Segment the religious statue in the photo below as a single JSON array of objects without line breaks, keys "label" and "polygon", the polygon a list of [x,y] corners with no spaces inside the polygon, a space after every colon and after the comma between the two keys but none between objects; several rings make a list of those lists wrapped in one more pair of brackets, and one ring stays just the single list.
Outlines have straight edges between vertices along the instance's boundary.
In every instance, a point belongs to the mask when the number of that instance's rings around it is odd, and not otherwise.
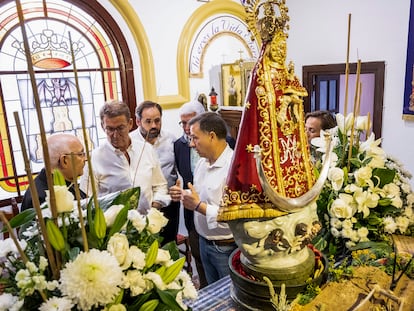
[{"label": "religious statue", "polygon": [[[289,18],[284,0],[243,1],[248,16],[247,21],[253,33],[259,32],[262,42],[262,48],[257,62],[253,70],[247,93],[232,165],[230,170],[219,213],[218,220],[228,222],[241,253],[241,262],[245,271],[258,278],[265,276],[279,283],[294,284],[304,282],[313,272],[315,259],[312,251],[306,246],[319,229],[315,201],[321,190],[327,175],[329,157],[325,162],[319,178],[315,177],[304,127],[304,118],[303,97],[307,96],[307,92],[295,75],[293,62],[286,65],[286,43]],[[292,275],[286,276],[286,271],[291,271]],[[298,269],[302,273],[299,278]]]}]

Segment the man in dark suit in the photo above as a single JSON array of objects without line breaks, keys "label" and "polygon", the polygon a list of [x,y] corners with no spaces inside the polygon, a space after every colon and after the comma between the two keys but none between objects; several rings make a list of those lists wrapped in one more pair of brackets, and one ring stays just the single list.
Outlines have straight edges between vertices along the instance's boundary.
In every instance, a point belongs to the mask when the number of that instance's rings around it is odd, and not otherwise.
[{"label": "man in dark suit", "polygon": [[[70,192],[75,196],[75,191],[73,183],[77,182],[77,178],[82,175],[86,159],[84,148],[79,139],[74,135],[66,133],[58,133],[48,137],[47,142],[49,154],[51,169],[59,169],[64,177],[67,185]],[[46,191],[48,187],[45,168],[43,168],[34,180],[40,203],[46,202]],[[27,189],[24,195],[20,210],[25,210],[33,207],[31,191]],[[86,194],[79,189],[81,199],[86,198]],[[72,156],[73,156],[75,171],[72,168]]]}]

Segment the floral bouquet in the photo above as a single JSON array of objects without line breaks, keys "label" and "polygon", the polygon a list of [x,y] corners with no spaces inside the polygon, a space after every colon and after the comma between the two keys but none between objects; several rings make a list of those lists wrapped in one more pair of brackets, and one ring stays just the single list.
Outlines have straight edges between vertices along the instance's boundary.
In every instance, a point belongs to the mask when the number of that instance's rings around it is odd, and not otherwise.
[{"label": "floral bouquet", "polygon": [[400,163],[386,154],[380,146],[381,139],[375,140],[374,133],[370,133],[370,128],[367,116],[359,116],[355,118],[351,113],[346,117],[337,113],[336,118],[338,126],[330,130],[332,150],[326,150],[325,133],[321,132],[321,137],[313,139],[311,143],[316,150],[316,154],[323,158],[327,152],[332,152],[333,160],[323,189],[317,201],[319,219],[323,224],[323,228],[317,238],[313,241],[316,247],[330,255],[335,255],[337,259],[356,249],[370,247],[379,242],[388,242],[392,234],[410,235],[414,237],[414,220],[413,209],[414,195],[410,186],[409,181],[412,175],[405,171]]},{"label": "floral bouquet", "polygon": [[[65,187],[64,179],[57,182],[60,172],[54,171],[54,178],[58,217],[55,221],[51,218],[47,202],[43,208],[47,238],[39,231],[39,220],[30,222],[37,216],[33,210],[24,211],[10,221],[10,227],[20,226],[19,240],[14,243],[11,238],[0,241],[0,282],[3,292],[0,296],[0,310],[57,310],[61,311],[78,310],[106,310],[111,311],[134,310],[188,310],[182,299],[196,299],[197,293],[189,275],[183,269],[185,257],[179,258],[179,253],[174,241],[159,249],[159,232],[168,221],[157,209],[151,209],[147,215],[142,215],[136,210],[139,188],[135,188],[99,199],[99,207],[93,208],[91,199],[83,209],[78,201],[78,209],[74,208],[77,203]],[[46,243],[49,241],[56,256],[49,256]]]}]

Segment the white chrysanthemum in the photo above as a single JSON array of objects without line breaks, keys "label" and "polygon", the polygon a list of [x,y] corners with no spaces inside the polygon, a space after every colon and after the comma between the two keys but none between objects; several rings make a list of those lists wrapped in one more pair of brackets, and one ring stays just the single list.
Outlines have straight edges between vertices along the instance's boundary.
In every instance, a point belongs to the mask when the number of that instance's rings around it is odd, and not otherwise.
[{"label": "white chrysanthemum", "polygon": [[367,228],[366,227],[362,227],[357,230],[357,231],[359,239],[359,242],[365,242],[369,241],[368,236],[369,232]]},{"label": "white chrysanthemum", "polygon": [[[19,253],[15,244],[11,238],[8,238],[4,240],[0,240],[0,258],[5,257],[10,253],[16,254],[20,254]],[[27,242],[25,240],[21,240],[19,241],[20,247],[24,250],[25,250],[27,246]]]},{"label": "white chrysanthemum", "polygon": [[23,300],[19,301],[19,297],[13,295],[8,293],[2,293],[4,294],[0,295],[0,311],[7,311],[12,310],[13,307],[16,307],[16,305],[21,305],[15,310],[19,310],[22,305],[24,301]]},{"label": "white chrysanthemum", "polygon": [[353,228],[349,228],[345,227],[344,228],[341,232],[342,236],[345,238],[352,239],[352,238],[354,235],[354,230],[351,229]]},{"label": "white chrysanthemum", "polygon": [[395,232],[397,228],[397,225],[392,217],[388,216],[384,218],[383,223],[384,227],[384,231],[391,234]]},{"label": "white chrysanthemum", "polygon": [[47,282],[46,287],[47,290],[50,291],[54,291],[57,287],[58,289],[59,283],[57,280],[55,280]]},{"label": "white chrysanthemum", "polygon": [[179,291],[176,296],[175,299],[177,303],[183,310],[187,310],[188,308],[183,301],[183,292],[181,291]]},{"label": "white chrysanthemum", "polygon": [[132,266],[136,269],[143,269],[145,266],[145,260],[146,254],[140,249],[136,246],[131,246],[129,250],[129,255],[131,256],[132,262]]},{"label": "white chrysanthemum", "polygon": [[353,222],[352,219],[346,219],[342,222],[342,226],[345,230],[346,229],[352,230],[353,226]]},{"label": "white chrysanthemum", "polygon": [[409,194],[408,194],[406,198],[407,202],[407,206],[411,206],[411,208],[414,204],[414,192]]},{"label": "white chrysanthemum", "polygon": [[183,297],[185,298],[192,299],[196,299],[198,294],[197,295],[197,291],[190,277],[187,272],[182,270],[177,277],[179,282],[183,285],[184,289],[183,290]]},{"label": "white chrysanthemum", "polygon": [[144,279],[151,281],[158,289],[162,290],[166,290],[166,285],[163,281],[160,275],[154,272],[148,272],[148,273],[144,275]]},{"label": "white chrysanthemum", "polygon": [[404,211],[404,216],[405,216],[410,219],[413,217],[413,211],[412,207],[406,207]]},{"label": "white chrysanthemum", "polygon": [[145,293],[149,291],[153,288],[153,284],[150,282],[145,280],[139,270],[129,270],[126,275],[123,282],[122,287],[125,288],[129,288],[131,292],[131,296],[136,296]]},{"label": "white chrysanthemum", "polygon": [[401,216],[400,217],[396,217],[396,220],[395,220],[397,227],[401,233],[405,233],[409,224],[409,218]]},{"label": "white chrysanthemum", "polygon": [[40,271],[44,271],[45,269],[48,265],[48,261],[45,257],[41,256],[40,255],[39,262],[39,269]]},{"label": "white chrysanthemum", "polygon": [[337,218],[336,217],[332,217],[330,220],[330,225],[335,228],[337,229],[341,229],[342,227],[342,221],[341,221]]},{"label": "white chrysanthemum", "polygon": [[54,297],[50,298],[40,306],[39,311],[70,311],[74,305],[70,299],[66,297]]},{"label": "white chrysanthemum", "polygon": [[330,230],[331,234],[336,238],[340,237],[341,232],[340,234],[340,232],[337,228],[333,228],[333,226]]},{"label": "white chrysanthemum", "polygon": [[356,243],[352,241],[347,241],[345,244],[348,249],[356,246]]},{"label": "white chrysanthemum", "polygon": [[123,273],[115,257],[106,251],[101,251],[93,249],[88,252],[82,253],[72,262],[69,262],[61,272],[60,287],[62,294],[67,296],[73,300],[82,310],[88,310],[95,306],[104,305],[113,301],[120,289],[119,287],[122,283],[123,277]]},{"label": "white chrysanthemum", "polygon": [[404,193],[408,194],[412,192],[412,190],[410,184],[406,182],[404,182],[401,184],[401,188]]}]

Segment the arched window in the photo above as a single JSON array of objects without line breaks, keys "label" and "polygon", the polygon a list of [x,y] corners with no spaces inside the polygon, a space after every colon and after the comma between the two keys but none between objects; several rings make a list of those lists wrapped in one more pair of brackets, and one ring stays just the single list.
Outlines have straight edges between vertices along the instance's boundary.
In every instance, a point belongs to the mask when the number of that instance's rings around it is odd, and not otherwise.
[{"label": "arched window", "polygon": [[[78,135],[83,141],[78,100],[73,68],[69,36],[72,43],[78,75],[88,137],[91,146],[95,146],[106,137],[100,126],[99,109],[107,99],[121,99],[135,106],[135,91],[131,56],[124,37],[116,23],[105,9],[95,0],[86,1],[82,0],[32,0],[22,2],[26,30],[45,129],[47,133],[68,132]],[[38,121],[22,37],[15,1],[2,1],[0,8],[0,131],[0,206],[7,205],[11,197],[20,197],[28,185],[23,157],[13,113],[18,112],[33,173],[39,172],[43,164]]]}]

